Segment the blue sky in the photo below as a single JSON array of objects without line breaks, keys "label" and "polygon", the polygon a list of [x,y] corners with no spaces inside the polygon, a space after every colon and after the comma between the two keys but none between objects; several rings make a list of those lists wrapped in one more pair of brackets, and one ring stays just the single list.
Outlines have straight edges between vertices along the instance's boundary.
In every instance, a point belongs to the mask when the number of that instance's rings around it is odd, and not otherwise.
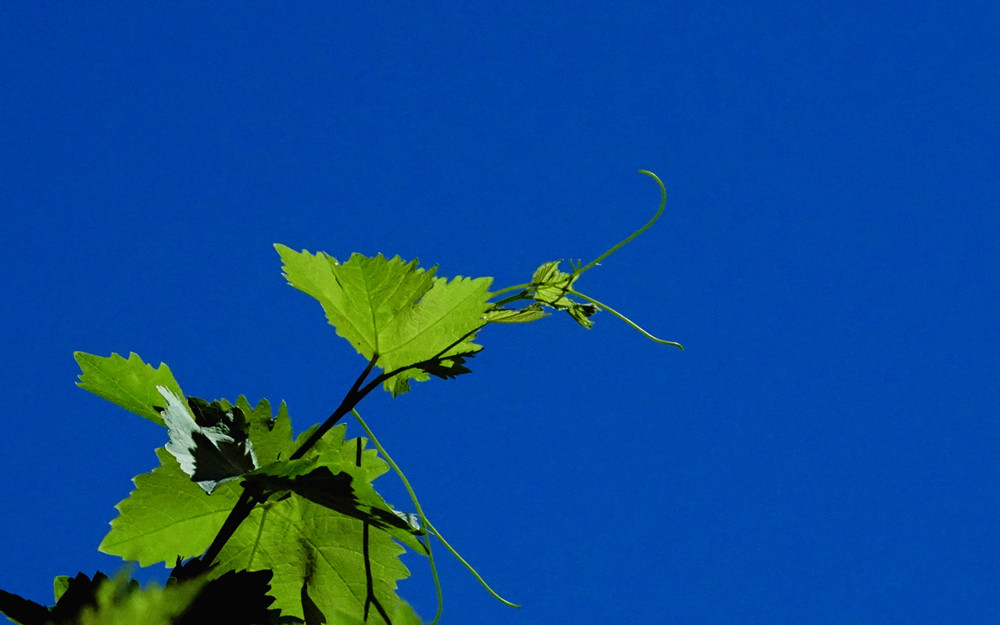
[{"label": "blue sky", "polygon": [[[318,304],[284,284],[273,242],[346,256],[353,251],[417,257],[444,275],[494,275],[497,287],[520,283],[544,260],[595,257],[654,213],[660,192],[638,169],[656,171],[670,190],[668,209],[659,224],[580,279],[579,289],[621,310],[654,333],[684,343],[685,352],[651,343],[604,313],[589,333],[561,315],[527,327],[489,327],[469,377],[425,384],[403,398],[371,397],[360,408],[414,484],[431,519],[499,591],[526,606],[518,612],[494,602],[455,562],[441,558],[446,623],[996,623],[1000,617],[1000,391],[1000,270],[1000,9],[996,3],[811,2],[435,4],[433,9],[262,3],[173,3],[161,6],[110,2],[87,5],[7,4],[0,12],[0,160],[2,331],[0,466],[7,487],[0,510],[0,587],[47,603],[53,576],[119,566],[95,550],[136,474],[152,469],[165,432],[77,388],[73,351],[137,353],[149,362],[165,361],[192,396],[287,400],[297,432],[327,416],[365,363],[327,326]],[[413,557],[401,593],[428,619],[436,602],[425,566]],[[390,502],[406,502],[388,476],[379,481]]]}]

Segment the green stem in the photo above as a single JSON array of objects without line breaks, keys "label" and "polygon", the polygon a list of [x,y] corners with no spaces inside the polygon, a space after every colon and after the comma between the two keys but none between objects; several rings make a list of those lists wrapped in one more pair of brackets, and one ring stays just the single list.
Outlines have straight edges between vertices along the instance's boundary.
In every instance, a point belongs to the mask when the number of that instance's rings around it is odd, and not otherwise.
[{"label": "green stem", "polygon": [[[290,456],[291,461],[300,458],[345,414],[351,410],[372,390],[368,387],[359,389],[374,367],[378,356],[374,354],[365,369],[355,382],[338,407],[322,425],[311,435],[309,439]],[[205,553],[200,559],[205,566],[211,565],[242,522],[246,519],[259,501],[248,489],[244,488],[243,492]]]},{"label": "green stem", "polygon": [[580,274],[597,264],[628,243],[653,225],[659,218],[663,212],[667,201],[667,195],[665,187],[662,181],[653,173],[647,170],[638,170],[638,173],[647,175],[654,179],[660,187],[662,198],[659,208],[652,219],[625,239],[586,265],[579,269],[573,272],[577,274]]},{"label": "green stem", "polygon": [[[500,307],[512,303],[516,301],[533,299],[532,295],[531,284],[527,284],[523,285],[518,285],[514,288],[520,288],[522,290],[499,301],[493,303],[493,306]],[[490,297],[495,297],[497,293],[495,293]],[[504,289],[503,292],[510,290],[511,289]]]},{"label": "green stem", "polygon": [[528,284],[514,285],[515,286],[506,287],[498,291],[492,292],[490,299],[499,295],[506,292],[522,289],[527,289],[532,286],[529,282]]},{"label": "green stem", "polygon": [[[415,493],[407,479],[396,463],[391,458],[375,436],[371,429],[355,409],[351,412],[373,444],[389,465],[399,477],[407,490],[421,521],[422,525],[426,525],[424,514]],[[430,541],[426,540],[424,544],[428,551],[428,558],[437,593],[438,605],[437,613],[430,625],[437,625],[443,610],[443,596],[439,578],[430,545]]]},{"label": "green stem", "polygon": [[[484,322],[483,324],[467,332],[437,353],[436,355],[429,359],[408,365],[400,367],[391,371],[385,371],[379,375],[358,391],[362,398],[380,385],[397,375],[408,370],[420,367],[441,358],[453,348],[480,331],[487,325]],[[355,402],[351,407],[356,406],[358,402]]]},{"label": "green stem", "polygon": [[683,351],[683,346],[676,342],[660,339],[654,336],[617,311],[603,303],[583,294],[571,289],[567,291],[570,294],[585,300],[612,314],[648,338],[658,343],[677,347]]},{"label": "green stem", "polygon": [[[438,608],[435,616],[430,625],[437,625],[441,617],[443,610],[443,596],[438,573],[432,551],[429,536],[425,536],[423,542],[428,554],[428,559],[431,571],[435,584],[436,594],[438,602]],[[403,475],[397,470],[397,474],[401,476]],[[424,517],[421,514],[421,519]]]},{"label": "green stem", "polygon": [[[494,591],[468,562],[447,542],[426,517],[413,489],[405,476],[380,443],[356,409],[352,409],[352,413],[376,448],[390,466],[400,478],[409,494],[423,526],[441,542],[474,576],[487,591],[495,598],[506,605],[516,608],[522,607],[506,600]],[[433,559],[431,556],[430,561],[438,595],[439,605],[438,613],[431,625],[437,624],[442,610],[443,602],[440,585]],[[430,557],[430,541],[427,541],[428,551]]]}]

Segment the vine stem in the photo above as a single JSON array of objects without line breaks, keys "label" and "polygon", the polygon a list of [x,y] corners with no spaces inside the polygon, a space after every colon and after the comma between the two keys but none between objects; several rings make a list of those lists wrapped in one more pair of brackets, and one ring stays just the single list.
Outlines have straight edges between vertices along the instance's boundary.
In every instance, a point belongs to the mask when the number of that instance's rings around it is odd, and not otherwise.
[{"label": "vine stem", "polygon": [[507,606],[515,608],[521,608],[521,606],[505,599],[493,590],[470,564],[447,542],[441,534],[426,517],[422,517],[428,529],[448,550],[459,562],[465,566],[488,592],[496,599]]},{"label": "vine stem", "polygon": [[[374,353],[365,368],[348,391],[337,408],[288,459],[295,460],[305,455],[342,417],[355,408],[357,404],[380,384],[406,370],[418,367],[439,358],[470,336],[481,330],[483,326],[479,326],[460,337],[443,349],[430,359],[399,368],[389,372],[383,372],[365,385],[365,382],[374,368],[379,357],[378,353]],[[243,492],[209,547],[200,559],[205,566],[210,566],[239,526],[249,515],[255,506],[259,503],[257,495],[245,487]]]},{"label": "vine stem", "polygon": [[530,282],[525,284],[517,285],[504,288],[492,293],[490,299],[506,292],[522,289],[524,292],[504,299],[496,303],[497,306],[524,298],[522,296],[527,297],[529,288],[533,286]]},{"label": "vine stem", "polygon": [[[426,525],[424,514],[415,493],[406,477],[375,436],[370,428],[360,415],[357,410],[353,408],[352,413],[373,444],[389,465],[399,477],[410,496],[422,524]],[[429,625],[437,625],[443,612],[443,596],[439,578],[429,540],[425,540],[424,544],[427,550],[429,563],[435,586],[438,603],[437,613]]]},{"label": "vine stem", "polygon": [[[333,425],[353,408],[375,387],[360,388],[373,369],[378,358],[378,354],[374,354],[363,371],[346,394],[338,407],[318,429],[290,456],[290,460],[301,458]],[[209,547],[201,558],[201,562],[208,567],[217,558],[226,543],[259,502],[256,495],[245,487],[243,492]]]},{"label": "vine stem", "polygon": [[317,443],[320,438],[361,401],[375,386],[369,385],[362,390],[361,386],[373,369],[378,359],[378,354],[374,353],[365,369],[346,394],[338,407],[290,457],[289,460],[295,460],[300,458]]}]

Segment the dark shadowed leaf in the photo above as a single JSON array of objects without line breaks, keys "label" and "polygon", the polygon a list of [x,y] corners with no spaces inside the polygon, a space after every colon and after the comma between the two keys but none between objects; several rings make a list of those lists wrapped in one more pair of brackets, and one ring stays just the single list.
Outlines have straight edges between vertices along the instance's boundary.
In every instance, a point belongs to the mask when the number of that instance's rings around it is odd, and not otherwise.
[{"label": "dark shadowed leaf", "polygon": [[209,494],[219,485],[253,470],[258,466],[252,443],[249,438],[249,426],[240,407],[224,406],[218,402],[209,403],[196,398],[189,398],[187,404],[164,387],[156,387],[167,403],[161,414],[169,432],[170,441],[165,447],[179,462],[182,470],[186,473]]}]

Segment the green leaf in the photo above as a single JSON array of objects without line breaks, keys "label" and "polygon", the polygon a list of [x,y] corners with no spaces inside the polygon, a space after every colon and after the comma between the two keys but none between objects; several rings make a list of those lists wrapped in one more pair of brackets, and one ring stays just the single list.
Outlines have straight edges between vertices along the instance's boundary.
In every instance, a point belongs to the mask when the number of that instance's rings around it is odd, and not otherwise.
[{"label": "green leaf", "polygon": [[589,330],[593,325],[593,321],[589,318],[599,310],[594,304],[577,302],[568,297],[573,285],[580,275],[577,271],[570,273],[562,272],[558,267],[562,261],[552,261],[543,264],[534,272],[531,285],[533,290],[531,297],[539,303],[552,308],[565,311],[579,324]]},{"label": "green leaf", "polygon": [[407,391],[409,380],[424,381],[431,374],[449,378],[468,371],[455,357],[469,358],[482,348],[472,342],[475,333],[484,323],[483,316],[490,306],[487,302],[491,278],[456,277],[450,281],[434,277],[435,268],[427,270],[418,267],[416,259],[408,263],[397,257],[386,259],[381,254],[371,258],[355,253],[344,264],[323,253],[296,252],[285,246],[275,245],[283,261],[284,274],[291,285],[318,300],[326,313],[329,323],[367,359],[378,356],[377,365],[388,373],[412,366],[386,383],[386,389],[395,395]]},{"label": "green leaf", "polygon": [[241,490],[235,482],[222,485],[209,496],[183,472],[175,458],[162,447],[155,451],[162,465],[148,473],[133,478],[136,488],[128,498],[116,505],[120,515],[111,522],[111,529],[98,548],[102,552],[136,562],[145,567],[160,562],[172,566],[178,558],[194,557],[205,551],[238,499]]},{"label": "green leaf", "polygon": [[[277,599],[274,606],[287,615],[305,618],[304,596],[326,615],[328,623],[361,623],[367,587],[363,554],[364,521],[296,495],[257,506],[229,540],[219,556],[215,570],[274,570],[271,594]],[[389,526],[387,531],[369,524],[368,543],[375,596],[392,618],[393,625],[421,622],[409,607],[395,594],[396,582],[409,574],[398,558],[404,550],[393,537],[413,547],[417,532],[394,526],[386,515],[396,512],[374,492],[370,482],[389,469],[374,449],[364,448],[363,439],[344,440],[346,425],[336,426],[317,443],[310,454],[295,463],[275,463],[280,457],[287,458],[310,433],[306,431],[293,443],[289,420],[283,406],[273,421],[266,401],[253,410],[242,396],[234,405],[244,411],[258,458],[274,474],[309,475],[306,463],[314,467],[338,467],[351,475],[350,488],[358,503],[353,508]],[[99,550],[148,566],[160,561],[172,567],[177,561],[204,553],[238,499],[241,489],[235,482],[223,484],[209,496],[192,481],[169,452],[162,448],[156,450],[162,466],[135,478],[136,490],[117,506],[119,513]],[[369,623],[384,622],[374,610],[369,616]],[[322,478],[304,485],[323,488]],[[360,443],[361,467],[356,467]],[[322,492],[309,494],[321,500]],[[220,400],[223,409],[230,404]]]},{"label": "green leaf", "polygon": [[592,328],[594,322],[589,319],[598,311],[598,306],[591,304],[574,303],[566,309],[570,316],[582,326],[587,329]]},{"label": "green leaf", "polygon": [[57,603],[58,601],[68,588],[70,578],[67,576],[57,576],[54,580],[53,584],[54,598]]},{"label": "green leaf", "polygon": [[0,590],[0,613],[6,616],[14,622],[23,625],[45,625],[49,614],[45,607],[35,602],[6,591]]},{"label": "green leaf", "polygon": [[[274,570],[271,595],[276,598],[275,606],[285,614],[303,618],[308,605],[313,605],[325,614],[329,623],[362,623],[367,589],[364,554],[365,521],[339,512],[301,496],[292,496],[256,507],[226,544],[216,561],[222,569]],[[393,618],[393,625],[420,621],[396,594],[396,582],[409,574],[398,558],[403,549],[388,532],[368,526],[368,550],[373,576],[373,593],[390,617],[395,613],[407,616],[399,621]],[[364,448],[363,439],[343,439],[345,427],[341,425],[332,429],[316,444],[316,454],[304,458],[326,468],[337,466],[342,470],[357,462],[360,447],[361,466],[352,473],[350,487],[360,503],[375,491],[365,495],[362,486],[389,469],[374,450]],[[275,474],[309,475],[307,463],[289,464],[273,467]],[[385,623],[373,606],[367,623]],[[400,540],[415,540],[411,532],[401,531]],[[384,511],[392,509],[378,499],[377,506]],[[323,499],[322,493],[316,493],[316,499]]]},{"label": "green leaf", "polygon": [[162,413],[171,440],[165,447],[179,462],[182,470],[209,494],[218,486],[254,470],[258,466],[253,446],[248,437],[249,427],[241,409],[237,407],[224,407],[218,402],[209,403],[197,398],[189,398],[187,404],[163,386],[157,386],[167,404]]},{"label": "green leaf", "polygon": [[112,579],[99,572],[91,578],[81,573],[72,578],[64,576],[56,579],[65,587],[54,607],[48,608],[37,605],[29,619],[22,619],[25,625],[53,625],[60,624],[91,625],[200,625],[204,623],[223,622],[227,625],[280,625],[302,622],[296,619],[283,618],[278,611],[269,607],[275,601],[268,595],[271,572],[228,571],[220,575],[205,575],[181,581],[174,580],[164,588],[154,583],[142,589],[137,582],[121,574]]},{"label": "green leaf", "polygon": [[161,425],[163,421],[157,408],[164,408],[164,400],[157,390],[156,386],[163,386],[179,397],[184,396],[168,366],[162,363],[156,369],[142,361],[138,355],[131,352],[127,360],[115,353],[108,357],[102,357],[82,352],[75,352],[74,356],[82,371],[77,385],[130,411]]},{"label": "green leaf", "polygon": [[[162,465],[133,479],[136,488],[129,497],[116,505],[120,515],[112,521],[110,530],[99,547],[102,552],[139,562],[142,567],[161,562],[173,567],[177,559],[197,556],[205,551],[238,499],[241,489],[236,483],[227,483],[218,488],[209,496],[190,479],[173,456],[162,447],[155,451]],[[274,462],[281,455],[288,457],[294,449],[291,439],[291,424],[283,403],[276,418],[272,420],[270,407],[265,400],[252,409],[245,398],[240,397],[235,405],[243,411],[249,425],[251,442],[261,463]],[[231,405],[223,400],[219,404],[224,407]]]},{"label": "green leaf", "polygon": [[424,622],[411,606],[401,599],[397,601],[395,611],[389,611],[392,625],[425,625]]},{"label": "green leaf", "polygon": [[543,311],[541,303],[534,303],[519,309],[512,309],[496,307],[486,312],[484,317],[485,321],[492,323],[522,323],[535,321],[549,315]]},{"label": "green leaf", "polygon": [[[300,497],[290,497],[275,503],[256,508],[228,542],[217,560],[220,569],[245,568],[250,570],[271,569],[274,573],[271,592],[276,599],[275,606],[286,614],[304,619],[303,594],[325,615],[329,623],[362,623],[367,589],[365,570],[362,522],[335,512]],[[396,581],[408,576],[408,569],[398,560],[403,550],[386,532],[370,531],[368,536],[374,595],[390,611],[402,600],[396,595]],[[375,613],[368,623],[382,623]]]},{"label": "green leaf", "polygon": [[534,288],[534,299],[553,308],[564,309],[573,303],[566,295],[579,275],[562,272],[558,267],[562,261],[557,260],[545,263],[538,267],[533,275],[531,284]]},{"label": "green leaf", "polygon": [[[58,598],[55,605],[49,608],[0,591],[0,611],[22,625],[49,625],[64,624],[85,625],[120,625],[138,623],[145,625],[172,625],[183,622],[175,619],[188,609],[188,604],[198,593],[207,580],[188,583],[166,591],[155,586],[144,590],[139,588],[138,583],[121,575],[112,580],[99,571],[91,578],[81,572],[74,577],[62,576],[56,579]],[[5,594],[18,600],[12,603],[5,600]]]},{"label": "green leaf", "polygon": [[342,514],[367,522],[374,527],[391,535],[410,548],[426,555],[426,548],[416,537],[424,534],[411,516],[395,510],[385,502],[366,479],[365,470],[351,462],[346,464],[336,457],[328,454],[324,457],[275,462],[246,475],[245,483],[265,496],[276,493],[291,492],[308,500]]},{"label": "green leaf", "polygon": [[472,372],[465,366],[466,357],[474,354],[468,354],[466,355],[455,355],[451,357],[432,360],[427,362],[421,366],[421,370],[431,375],[444,379],[451,379],[459,375]]},{"label": "green leaf", "polygon": [[125,580],[105,580],[94,590],[93,605],[82,608],[72,622],[81,625],[123,625],[141,622],[148,625],[172,625],[194,598],[199,590],[198,585],[193,584],[177,585],[170,588],[161,588],[154,585],[144,590],[136,589]]},{"label": "green leaf", "polygon": [[111,581],[106,575],[98,571],[91,578],[81,572],[74,577],[67,578],[66,589],[54,606],[50,610],[50,620],[57,622],[66,622],[71,620],[80,620],[83,615],[93,612],[98,608],[99,594],[105,584],[113,585],[123,592],[130,592],[138,588],[138,583],[122,575]]},{"label": "green leaf", "polygon": [[[196,581],[208,579],[207,583],[203,583],[198,594],[185,609],[181,618],[175,625],[199,625],[211,623],[225,623],[225,625],[275,625],[287,623],[301,623],[302,621],[293,617],[282,617],[278,610],[270,608],[275,600],[269,594],[272,571],[259,571],[251,572],[243,571],[227,571],[220,575],[211,572],[192,579]],[[188,577],[181,580],[173,576],[169,585],[178,583],[189,584]]]},{"label": "green leaf", "polygon": [[[278,408],[277,414],[274,418],[268,400],[261,400],[256,407],[252,407],[244,397],[240,396],[237,401],[235,407],[242,410],[248,421],[250,441],[253,445],[258,461],[261,465],[273,462],[292,453],[292,427],[286,404],[281,402]],[[218,401],[225,409],[229,409],[230,405],[225,399]]]}]

